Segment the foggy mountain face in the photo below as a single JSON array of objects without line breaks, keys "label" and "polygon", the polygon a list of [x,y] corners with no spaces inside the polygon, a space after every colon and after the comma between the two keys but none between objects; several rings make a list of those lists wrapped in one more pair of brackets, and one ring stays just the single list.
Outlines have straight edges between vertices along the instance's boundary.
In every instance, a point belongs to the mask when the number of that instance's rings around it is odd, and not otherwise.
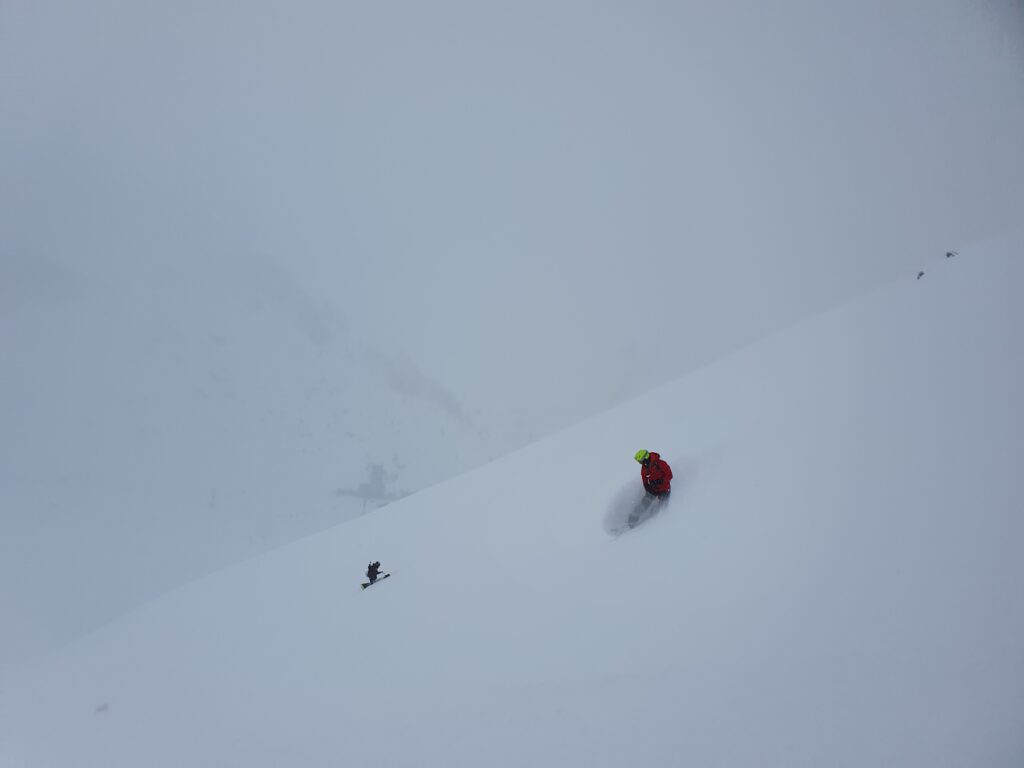
[{"label": "foggy mountain face", "polygon": [[[878,2],[825,9],[812,4],[596,7],[578,2],[491,7],[256,2],[234,10],[192,0],[168,5],[107,0],[78,8],[55,0],[17,1],[0,8],[0,93],[5,107],[0,136],[0,433],[4,614],[14,616],[22,649],[64,638],[181,581],[449,477],[722,355],[740,344],[918,266],[922,259],[990,234],[1017,219],[1024,194],[1021,11],[1014,3]],[[51,531],[59,544],[39,554]]]},{"label": "foggy mountain face", "polygon": [[[1024,688],[1023,487],[1015,472],[1024,449],[1024,411],[1018,407],[1024,356],[1022,234],[929,260],[918,270],[510,455],[387,507],[184,585],[1,680],[0,765],[179,768],[375,765],[400,766],[728,766],[1020,766],[1024,748],[1019,705]],[[648,505],[633,454],[639,446],[657,449],[674,470],[670,495]],[[389,577],[362,591],[369,560],[378,560]]]},{"label": "foggy mountain face", "polygon": [[169,7],[108,1],[81,10],[46,1],[5,5],[3,59],[9,108],[4,152],[6,241],[16,253],[60,252],[85,264],[173,242],[175,258],[203,258],[217,238],[268,256],[347,319],[357,337],[390,355],[402,354],[500,430],[517,409],[543,433],[699,365],[759,334],[903,273],[924,258],[995,232],[1016,220],[1024,193],[1022,11],[1010,2],[878,2],[825,9],[803,3],[609,7],[576,2],[498,8],[402,3],[387,8],[264,0],[232,11],[191,0]]},{"label": "foggy mountain face", "polygon": [[3,268],[5,346],[3,466],[5,613],[18,627],[2,649],[7,656],[80,631],[170,587],[238,559],[371,510],[488,459],[484,445],[502,451],[461,414],[454,397],[408,362],[358,344],[330,309],[321,307],[272,262],[258,256],[211,253],[202,264],[190,258],[105,262],[84,270],[46,258],[7,260]]}]

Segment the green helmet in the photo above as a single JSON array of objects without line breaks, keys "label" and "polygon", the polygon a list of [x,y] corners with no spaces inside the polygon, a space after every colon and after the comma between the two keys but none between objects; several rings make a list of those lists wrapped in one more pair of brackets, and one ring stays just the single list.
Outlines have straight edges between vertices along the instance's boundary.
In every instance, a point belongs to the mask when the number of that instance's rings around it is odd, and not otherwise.
[{"label": "green helmet", "polygon": [[637,462],[641,463],[649,457],[650,453],[649,451],[641,449],[642,450],[637,451],[634,457]]}]

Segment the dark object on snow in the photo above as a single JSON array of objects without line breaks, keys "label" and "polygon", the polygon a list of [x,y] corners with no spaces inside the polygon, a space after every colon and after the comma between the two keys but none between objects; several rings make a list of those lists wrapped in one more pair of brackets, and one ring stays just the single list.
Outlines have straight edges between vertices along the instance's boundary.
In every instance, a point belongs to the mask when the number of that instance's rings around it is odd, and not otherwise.
[{"label": "dark object on snow", "polygon": [[389,577],[390,573],[380,574],[381,565],[379,561],[374,561],[368,565],[366,573],[369,581],[361,584],[362,589],[365,589],[380,580]]},{"label": "dark object on snow", "polygon": [[946,259],[954,257],[958,255],[958,253],[954,251],[950,251],[946,253]]},{"label": "dark object on snow", "polygon": [[369,579],[369,583],[373,584],[378,578],[381,567],[380,561],[376,561],[369,564],[367,570],[366,575]]},{"label": "dark object on snow", "polygon": [[390,575],[389,573],[385,573],[380,576],[376,581],[372,582],[363,582],[360,587],[364,590],[370,586],[377,581],[381,581],[389,577]]},{"label": "dark object on snow", "polygon": [[919,273],[917,275],[917,279],[919,280],[925,274],[924,271],[919,271]]}]

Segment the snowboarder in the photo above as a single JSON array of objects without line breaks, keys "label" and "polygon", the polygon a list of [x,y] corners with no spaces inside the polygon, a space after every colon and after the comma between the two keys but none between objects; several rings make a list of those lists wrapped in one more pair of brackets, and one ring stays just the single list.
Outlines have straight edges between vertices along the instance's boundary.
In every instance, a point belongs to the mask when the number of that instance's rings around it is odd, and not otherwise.
[{"label": "snowboarder", "polygon": [[369,580],[369,585],[375,583],[378,578],[381,567],[380,561],[376,561],[369,564],[366,574]]},{"label": "snowboarder", "polygon": [[671,490],[672,471],[668,464],[656,453],[645,450],[638,450],[634,457],[637,462],[641,464],[641,478],[646,492],[654,497],[667,498]]}]

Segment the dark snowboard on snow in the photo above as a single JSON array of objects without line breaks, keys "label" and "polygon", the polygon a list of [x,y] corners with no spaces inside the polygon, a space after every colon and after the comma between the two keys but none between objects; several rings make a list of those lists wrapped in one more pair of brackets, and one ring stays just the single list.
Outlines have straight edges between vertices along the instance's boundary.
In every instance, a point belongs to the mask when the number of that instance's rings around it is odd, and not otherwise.
[{"label": "dark snowboard on snow", "polygon": [[[385,573],[378,577],[376,581],[372,583],[377,583],[382,580],[387,578],[391,575],[389,573]],[[361,588],[365,590],[367,587],[372,586],[371,582],[365,582],[361,584]]]}]

